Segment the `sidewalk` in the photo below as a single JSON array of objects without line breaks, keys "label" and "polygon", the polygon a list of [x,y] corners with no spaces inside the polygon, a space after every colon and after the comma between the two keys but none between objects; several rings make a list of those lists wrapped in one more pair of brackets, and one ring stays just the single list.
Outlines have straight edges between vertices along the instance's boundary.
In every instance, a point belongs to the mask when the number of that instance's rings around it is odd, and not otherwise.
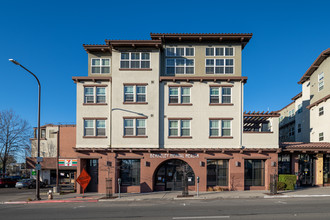
[{"label": "sidewalk", "polygon": [[41,201],[35,201],[31,200],[31,196],[27,196],[23,195],[19,197],[8,197],[4,199],[0,198],[0,204],[25,204],[48,203],[54,203],[93,202],[113,202],[130,201],[153,200],[192,200],[225,199],[245,199],[262,198],[266,199],[279,198],[291,198],[314,197],[330,197],[330,187],[312,187],[308,188],[301,188],[294,191],[282,191],[275,195],[269,195],[269,191],[234,191],[212,192],[200,192],[198,196],[197,196],[196,192],[189,192],[189,195],[193,195],[193,197],[178,198],[178,195],[182,195],[180,191],[170,192],[169,191],[163,192],[139,193],[125,193],[121,194],[119,199],[118,194],[113,195],[118,198],[106,199],[104,194],[92,193],[87,193],[82,196],[81,194],[71,193],[66,194],[62,195],[54,195],[53,200],[48,200],[47,195],[41,194]]}]

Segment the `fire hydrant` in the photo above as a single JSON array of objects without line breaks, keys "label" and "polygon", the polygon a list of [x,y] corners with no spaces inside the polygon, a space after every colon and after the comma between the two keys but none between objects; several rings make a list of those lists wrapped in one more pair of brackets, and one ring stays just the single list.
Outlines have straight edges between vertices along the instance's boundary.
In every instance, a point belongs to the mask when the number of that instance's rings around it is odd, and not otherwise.
[{"label": "fire hydrant", "polygon": [[53,195],[52,190],[49,190],[48,195],[48,200],[52,200],[53,199]]}]

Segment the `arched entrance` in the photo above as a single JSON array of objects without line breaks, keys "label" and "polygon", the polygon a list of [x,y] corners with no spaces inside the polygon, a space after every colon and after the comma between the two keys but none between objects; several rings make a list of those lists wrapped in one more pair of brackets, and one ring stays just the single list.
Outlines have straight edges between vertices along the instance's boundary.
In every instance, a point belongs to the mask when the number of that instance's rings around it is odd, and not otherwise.
[{"label": "arched entrance", "polygon": [[154,177],[155,189],[155,191],[165,191],[182,190],[183,188],[183,175],[184,171],[187,175],[188,179],[188,186],[193,185],[195,185],[195,176],[194,172],[190,166],[189,165],[189,164],[184,161],[177,159],[172,159],[164,162],[156,169]]}]

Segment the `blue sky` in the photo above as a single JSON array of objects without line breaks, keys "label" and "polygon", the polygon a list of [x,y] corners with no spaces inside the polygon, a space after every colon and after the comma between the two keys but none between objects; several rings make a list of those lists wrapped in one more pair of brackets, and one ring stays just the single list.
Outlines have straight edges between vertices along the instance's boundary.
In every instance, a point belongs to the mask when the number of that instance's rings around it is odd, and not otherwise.
[{"label": "blue sky", "polygon": [[206,1],[63,1],[1,1],[0,6],[0,38],[1,44],[0,60],[2,84],[0,88],[1,100],[0,110],[12,109],[23,118],[29,121],[32,126],[37,126],[37,85],[34,78],[17,66],[9,62],[9,58],[16,59],[39,77],[42,85],[42,106],[41,123],[75,123],[76,99],[75,85],[72,80],[71,76],[87,76],[87,55],[81,44],[103,44],[105,39],[149,39],[149,33],[253,33],[253,38],[243,51],[243,68],[242,75],[249,77],[245,89],[245,110],[277,110],[289,103],[291,98],[301,91],[297,82],[320,53],[330,47],[330,34],[329,1],[255,1],[228,0]]}]

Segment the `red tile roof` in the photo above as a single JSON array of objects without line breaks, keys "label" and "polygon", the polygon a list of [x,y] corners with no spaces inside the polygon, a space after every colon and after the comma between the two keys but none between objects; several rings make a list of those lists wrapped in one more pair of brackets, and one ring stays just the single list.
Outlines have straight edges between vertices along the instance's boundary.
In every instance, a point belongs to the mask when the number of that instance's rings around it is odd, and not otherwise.
[{"label": "red tile roof", "polygon": [[292,149],[292,150],[297,149],[311,149],[315,150],[320,149],[329,149],[330,151],[330,142],[312,142],[308,143],[300,142],[281,142],[280,145],[281,148],[289,150]]},{"label": "red tile roof", "polygon": [[301,84],[307,80],[308,80],[315,70],[319,69],[318,68],[325,59],[330,56],[330,48],[329,48],[325,50],[317,57],[317,58],[305,73],[301,78],[298,84]]}]

